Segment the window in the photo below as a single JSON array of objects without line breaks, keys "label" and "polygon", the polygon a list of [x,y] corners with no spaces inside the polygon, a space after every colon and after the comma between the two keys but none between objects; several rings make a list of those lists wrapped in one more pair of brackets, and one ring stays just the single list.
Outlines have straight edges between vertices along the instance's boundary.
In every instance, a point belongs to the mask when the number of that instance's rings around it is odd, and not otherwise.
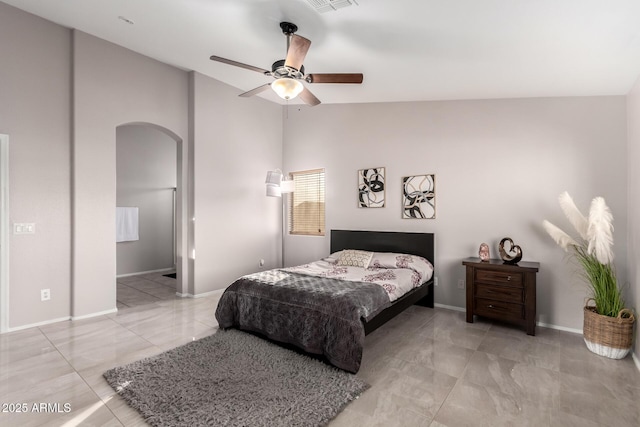
[{"label": "window", "polygon": [[294,182],[294,191],[291,195],[289,214],[289,234],[325,236],[325,192],[324,169],[311,170],[291,173],[291,177]]}]

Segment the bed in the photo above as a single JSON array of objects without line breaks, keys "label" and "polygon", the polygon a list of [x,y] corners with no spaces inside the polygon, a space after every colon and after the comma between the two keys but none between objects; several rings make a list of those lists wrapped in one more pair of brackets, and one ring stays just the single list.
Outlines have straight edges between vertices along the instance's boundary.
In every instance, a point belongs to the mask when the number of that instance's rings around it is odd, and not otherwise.
[{"label": "bed", "polygon": [[[317,276],[301,273],[308,265],[282,269],[269,270],[241,277],[229,286],[222,295],[216,310],[216,319],[222,329],[235,328],[259,334],[273,341],[294,346],[308,353],[319,355],[338,368],[354,373],[359,370],[364,342],[364,337],[400,313],[413,304],[433,307],[434,301],[434,234],[422,233],[331,230],[330,256],[320,262],[335,265],[337,260],[343,261],[344,254],[365,251],[375,252],[370,260],[376,267],[399,254],[414,255],[418,257],[404,257],[411,259],[411,264],[419,267],[410,272],[414,284],[412,289],[393,301],[387,288],[375,283],[353,279],[349,280],[330,275]],[[371,268],[366,271],[375,274],[388,274],[386,269]],[[427,275],[422,267],[425,262],[431,265],[431,274]]]}]

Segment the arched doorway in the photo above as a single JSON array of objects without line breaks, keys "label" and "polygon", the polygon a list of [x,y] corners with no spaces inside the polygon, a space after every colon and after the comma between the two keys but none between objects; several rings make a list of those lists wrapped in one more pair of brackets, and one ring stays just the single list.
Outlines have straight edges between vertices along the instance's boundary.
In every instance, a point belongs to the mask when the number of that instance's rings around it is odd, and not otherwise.
[{"label": "arched doorway", "polygon": [[141,305],[176,298],[182,294],[182,271],[178,261],[180,238],[180,222],[182,205],[178,194],[181,190],[179,155],[182,142],[178,136],[162,127],[147,123],[127,123],[116,128],[116,215],[117,222],[116,251],[116,297],[118,309]]}]

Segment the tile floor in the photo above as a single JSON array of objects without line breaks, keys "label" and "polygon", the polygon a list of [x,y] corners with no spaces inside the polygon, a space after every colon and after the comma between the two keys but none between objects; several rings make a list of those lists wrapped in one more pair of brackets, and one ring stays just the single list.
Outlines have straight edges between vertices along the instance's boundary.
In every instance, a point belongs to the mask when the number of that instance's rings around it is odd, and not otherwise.
[{"label": "tile floor", "polygon": [[[618,362],[590,354],[579,335],[537,327],[537,335],[532,338],[519,329],[483,321],[467,324],[462,312],[414,306],[367,337],[360,376],[373,386],[330,423],[330,427],[355,426],[617,426],[640,426],[640,374],[630,357]],[[204,298],[159,300],[149,304],[122,308],[118,313],[75,322],[63,322],[16,332],[0,335],[0,395],[2,404],[26,404],[28,413],[0,412],[0,426],[134,426],[145,425],[141,417],[118,397],[101,376],[105,370],[143,358],[216,332],[217,325],[213,315],[218,296]],[[56,404],[41,412],[35,412],[40,403]],[[66,413],[64,403],[70,404],[70,411]]]},{"label": "tile floor", "polygon": [[117,278],[116,280],[117,292],[117,309],[121,309],[138,306],[161,301],[179,299],[180,297],[176,296],[176,279],[164,276],[172,271],[165,271]]}]

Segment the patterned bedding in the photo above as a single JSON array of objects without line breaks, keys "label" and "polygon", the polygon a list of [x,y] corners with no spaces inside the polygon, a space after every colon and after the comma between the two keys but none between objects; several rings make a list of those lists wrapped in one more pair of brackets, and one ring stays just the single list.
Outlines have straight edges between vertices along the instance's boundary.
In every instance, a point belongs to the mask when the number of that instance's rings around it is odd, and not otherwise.
[{"label": "patterned bedding", "polygon": [[395,301],[404,294],[426,282],[432,277],[433,267],[431,263],[423,258],[413,255],[389,253],[371,253],[372,257],[366,268],[339,264],[341,251],[321,260],[294,267],[283,269],[284,271],[320,277],[326,277],[349,281],[366,282],[378,284],[386,291],[391,302]]},{"label": "patterned bedding", "polygon": [[[412,288],[429,279],[429,262],[423,259],[398,259],[386,256],[375,256],[370,260],[371,267],[364,268],[338,265],[338,255],[334,254],[329,258],[303,266],[279,270],[272,270],[241,277],[225,290],[216,309],[216,318],[221,328],[233,327],[259,333],[273,340],[294,345],[309,353],[324,355],[329,362],[340,368],[354,373],[359,370],[365,334],[362,321],[371,319],[391,304],[391,299],[399,296],[400,288]],[[397,268],[398,262],[405,267]]]}]

